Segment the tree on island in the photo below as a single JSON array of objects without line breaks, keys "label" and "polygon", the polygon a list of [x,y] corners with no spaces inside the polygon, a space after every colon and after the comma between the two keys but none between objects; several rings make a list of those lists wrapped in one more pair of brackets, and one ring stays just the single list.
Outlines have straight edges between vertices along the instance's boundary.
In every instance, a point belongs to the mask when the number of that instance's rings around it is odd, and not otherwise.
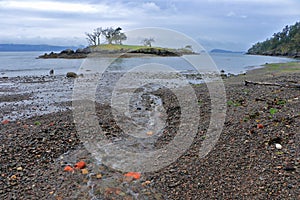
[{"label": "tree on island", "polygon": [[103,32],[102,27],[98,27],[100,28],[96,28],[94,31],[94,33],[97,39],[98,45],[100,45],[100,38],[102,34],[102,30]]},{"label": "tree on island", "polygon": [[93,33],[85,33],[87,37],[86,39],[88,40],[89,45],[97,45],[97,39],[95,34]]},{"label": "tree on island", "polygon": [[86,33],[84,34],[88,37],[86,38],[88,41],[90,46],[91,45],[100,45],[100,40],[102,33],[103,32],[102,27],[101,27],[94,29],[95,30],[91,33]]},{"label": "tree on island", "polygon": [[115,29],[111,27],[109,28],[107,28],[102,31],[102,33],[106,39],[106,42],[107,40],[108,44],[112,44],[113,40],[115,43],[116,44],[122,44],[122,40],[123,41],[127,39],[127,37],[124,32],[123,34],[121,31],[123,29],[119,27]]},{"label": "tree on island", "polygon": [[85,33],[87,37],[86,39],[87,39],[90,45],[100,45],[100,42],[101,36],[105,37],[106,40],[108,44],[112,44],[113,42],[116,44],[122,44],[122,40],[123,41],[127,39],[127,37],[124,32],[123,34],[121,31],[123,29],[119,27],[115,29],[111,27],[109,28],[104,29],[101,27],[95,29],[94,30],[92,33]]},{"label": "tree on island", "polygon": [[154,38],[150,38],[152,37],[148,38],[144,38],[142,41],[142,43],[145,45],[143,46],[147,46],[151,47],[153,42],[155,42]]},{"label": "tree on island", "polygon": [[189,50],[192,51],[193,51],[192,45],[186,45],[184,48]]}]

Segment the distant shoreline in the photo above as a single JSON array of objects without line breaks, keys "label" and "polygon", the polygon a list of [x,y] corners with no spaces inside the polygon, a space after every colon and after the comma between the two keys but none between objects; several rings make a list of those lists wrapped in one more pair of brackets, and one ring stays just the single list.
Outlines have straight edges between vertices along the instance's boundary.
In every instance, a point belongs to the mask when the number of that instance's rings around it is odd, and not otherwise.
[{"label": "distant shoreline", "polygon": [[264,53],[260,54],[256,53],[251,53],[247,52],[244,54],[249,55],[267,56],[278,57],[283,57],[296,59],[300,59],[300,55],[299,53],[291,54],[286,54],[270,53]]},{"label": "distant shoreline", "polygon": [[61,51],[65,49],[76,49],[80,46],[61,46],[51,45],[41,44],[37,45],[25,44],[0,44],[0,52],[30,52],[49,51]]}]

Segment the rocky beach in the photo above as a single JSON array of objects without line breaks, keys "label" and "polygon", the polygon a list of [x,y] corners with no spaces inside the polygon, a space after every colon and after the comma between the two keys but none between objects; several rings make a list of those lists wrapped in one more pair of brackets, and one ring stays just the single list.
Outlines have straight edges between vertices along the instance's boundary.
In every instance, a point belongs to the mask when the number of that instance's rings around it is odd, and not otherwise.
[{"label": "rocky beach", "polygon": [[[173,163],[155,172],[139,173],[128,176],[123,172],[107,167],[93,157],[80,139],[74,121],[72,106],[72,95],[75,79],[61,76],[27,77],[16,77],[0,78],[1,121],[0,128],[1,145],[0,150],[1,157],[0,166],[0,199],[117,199],[246,199],[300,199],[300,193],[300,124],[300,87],[287,87],[300,84],[300,63],[291,65],[284,64],[252,70],[244,74],[223,78],[226,91],[227,112],[224,127],[216,146],[203,158],[199,158],[199,149],[206,138],[206,134],[210,121],[211,105],[209,91],[205,84],[193,84],[200,111],[199,129],[189,149]],[[153,100],[166,110],[166,127],[153,146],[160,149],[174,138],[179,127],[181,110],[175,95],[165,87],[152,89],[143,88],[139,93],[145,96],[134,109],[137,116],[153,108]],[[122,131],[116,124],[109,101],[112,90],[109,86],[109,80],[113,80],[120,75],[112,73],[107,75],[99,92],[101,99],[95,103],[96,115],[107,139],[113,142],[122,137]],[[245,84],[245,80],[255,82],[280,83],[280,85]],[[85,166],[79,168],[75,166],[78,161],[84,161]]]}]

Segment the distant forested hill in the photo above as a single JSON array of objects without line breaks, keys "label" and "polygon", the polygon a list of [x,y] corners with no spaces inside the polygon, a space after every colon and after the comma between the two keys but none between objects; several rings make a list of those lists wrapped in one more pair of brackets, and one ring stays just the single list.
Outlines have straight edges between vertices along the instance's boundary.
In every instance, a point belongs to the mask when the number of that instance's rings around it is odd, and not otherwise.
[{"label": "distant forested hill", "polygon": [[73,49],[79,48],[77,47],[65,46],[61,46],[43,45],[39,45],[21,44],[0,44],[0,51],[60,51],[68,48]]},{"label": "distant forested hill", "polygon": [[300,22],[297,22],[295,25],[287,26],[280,32],[276,33],[274,33],[272,37],[263,42],[259,42],[254,45],[249,49],[247,53],[250,54],[262,55],[279,56],[281,56],[300,57]]},{"label": "distant forested hill", "polygon": [[241,54],[246,52],[243,51],[233,51],[221,49],[214,49],[209,52],[214,53],[232,53]]}]

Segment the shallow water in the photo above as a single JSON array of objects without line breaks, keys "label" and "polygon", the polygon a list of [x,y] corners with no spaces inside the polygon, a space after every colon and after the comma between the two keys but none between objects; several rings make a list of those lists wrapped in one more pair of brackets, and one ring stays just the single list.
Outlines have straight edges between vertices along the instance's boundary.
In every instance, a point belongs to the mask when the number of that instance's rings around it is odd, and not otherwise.
[{"label": "shallow water", "polygon": [[[81,66],[85,59],[35,59],[40,55],[44,54],[46,52],[0,52],[0,77],[32,76],[36,76],[49,75],[49,70],[54,69],[55,75],[64,75],[70,71],[77,72]],[[261,56],[221,53],[213,53],[209,54],[219,70],[225,70],[226,73],[237,74],[242,73],[250,69],[257,67],[266,63],[273,63],[294,61],[292,59],[279,57]],[[130,58],[122,58],[114,59],[113,63],[109,67],[111,71],[126,71],[142,64],[153,63],[157,63],[173,67],[175,69],[182,72],[191,72],[195,69],[182,57],[134,57]]]},{"label": "shallow water", "polygon": [[[30,77],[24,78],[15,78],[1,79],[0,84],[0,89],[1,91],[0,96],[7,96],[12,95],[16,96],[20,95],[21,97],[14,100],[6,101],[4,100],[0,102],[0,106],[3,119],[7,119],[14,120],[51,113],[61,111],[68,109],[68,107],[59,105],[61,103],[70,101],[72,93],[72,87],[73,81],[62,77]],[[25,95],[25,98],[21,98]]]},{"label": "shallow water", "polygon": [[[111,99],[114,88],[123,75],[135,73],[125,73],[129,71],[138,71],[140,68],[149,70],[149,75],[153,66],[161,66],[160,70],[168,67],[174,71],[174,73],[167,72],[166,76],[175,76],[169,80],[171,86],[178,79],[186,79],[189,83],[196,84],[203,83],[199,70],[204,71],[208,69],[199,68],[198,71],[184,58],[187,57],[193,58],[193,56],[175,57],[147,57],[125,58],[102,58],[94,63],[93,59],[35,59],[43,52],[0,52],[0,77],[12,77],[12,79],[1,79],[0,84],[0,95],[3,96],[15,94],[31,94],[30,99],[24,99],[19,102],[0,102],[3,118],[16,119],[20,117],[28,117],[45,114],[62,110],[70,109],[70,106],[58,106],[60,103],[72,101],[73,87],[74,80],[65,78],[65,74],[69,71],[73,71],[92,78],[86,82],[98,85],[96,94],[97,102],[102,103],[111,103]],[[226,73],[230,73],[237,74],[253,68],[261,67],[260,64],[275,62],[285,62],[292,61],[293,59],[277,57],[244,55],[240,54],[217,54],[209,54],[217,66],[216,70],[224,69]],[[55,70],[55,76],[48,76],[50,68]],[[128,78],[129,81],[139,78],[138,74]],[[157,81],[160,85],[160,80],[156,79],[152,76],[152,81]],[[126,88],[130,89],[130,84],[127,84]],[[90,86],[84,86],[89,90]],[[94,82],[95,77],[98,80]]]}]

